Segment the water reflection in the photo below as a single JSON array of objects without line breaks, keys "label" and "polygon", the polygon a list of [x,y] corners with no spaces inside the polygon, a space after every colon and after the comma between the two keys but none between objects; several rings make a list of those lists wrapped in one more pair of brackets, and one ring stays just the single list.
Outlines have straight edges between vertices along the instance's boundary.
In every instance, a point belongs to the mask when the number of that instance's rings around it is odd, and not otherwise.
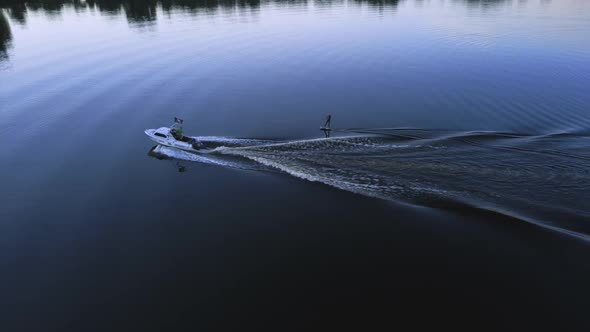
[{"label": "water reflection", "polygon": [[[261,0],[160,0],[112,0],[82,1],[78,0],[50,1],[18,1],[6,0],[0,2],[0,8],[6,9],[9,14],[11,19],[21,24],[26,24],[26,16],[29,11],[42,11],[48,15],[59,15],[64,8],[69,7],[77,11],[81,11],[89,9],[95,9],[104,14],[111,15],[118,15],[123,12],[130,23],[148,24],[157,20],[157,11],[160,7],[164,12],[168,14],[173,11],[180,11],[194,14],[203,13],[214,13],[220,9],[254,9],[259,8],[261,4]],[[276,3],[303,4],[307,1],[296,0],[278,1]]]},{"label": "water reflection", "polygon": [[132,0],[123,2],[123,6],[125,10],[126,16],[130,23],[145,23],[154,22],[156,19],[156,13],[157,1],[151,0]]},{"label": "water reflection", "polygon": [[[1,0],[0,7],[6,10],[12,20],[21,24],[26,24],[26,15],[28,11],[42,11],[48,15],[59,15],[64,8],[72,8],[77,11],[81,11],[94,8],[104,14],[117,15],[124,13],[130,23],[149,24],[157,19],[158,8],[161,8],[164,13],[169,14],[173,11],[180,11],[193,14],[208,13],[214,13],[221,9],[258,9],[263,3],[259,0],[86,0],[57,0],[53,1],[45,0],[17,1],[13,0]],[[314,5],[320,7],[327,7],[338,4],[349,2],[359,5],[367,5],[376,9],[396,8],[403,0],[314,0]],[[507,0],[455,0],[471,7],[487,8],[511,2]],[[279,6],[308,6],[308,0],[271,0],[264,3]]]},{"label": "water reflection", "polygon": [[27,10],[24,2],[16,1],[2,1],[0,4],[0,8],[5,9],[8,14],[12,20],[21,24],[25,24],[26,20],[26,14]]},{"label": "water reflection", "polygon": [[[477,8],[482,8],[484,9],[498,6],[498,5],[507,3],[509,1],[507,0],[461,0],[461,2],[465,2],[468,7]],[[519,2],[526,2],[526,0],[522,0]]]},{"label": "water reflection", "polygon": [[[25,24],[27,11],[42,11],[48,15],[59,15],[64,8],[72,8],[77,11],[81,11],[89,9],[97,10],[104,14],[117,15],[124,13],[130,23],[136,23],[149,24],[157,19],[158,8],[161,8],[164,13],[169,14],[173,11],[180,11],[193,14],[208,13],[214,13],[219,10],[234,9],[258,9],[262,4],[261,0],[90,0],[86,1],[76,0],[66,0],[58,1],[39,0],[23,1],[5,0],[0,2],[0,7],[6,9],[11,19],[21,24]],[[351,2],[357,4],[366,4],[374,8],[396,7],[401,0],[352,0]],[[265,2],[276,6],[308,6],[308,0],[274,0]],[[315,5],[322,7],[334,4],[342,4],[343,0],[315,0]],[[494,0],[485,0],[489,2]]]},{"label": "water reflection", "polygon": [[86,2],[88,6],[88,7],[95,8],[101,12],[105,14],[115,15],[120,13],[122,10],[122,5],[123,1],[117,0],[104,0],[100,1],[88,1]]},{"label": "water reflection", "polygon": [[9,24],[4,14],[0,11],[0,61],[4,60],[8,58],[7,52],[11,45],[12,36]]},{"label": "water reflection", "polygon": [[168,14],[174,11],[179,11],[195,15],[203,13],[210,14],[215,14],[218,10],[241,9],[258,9],[261,5],[261,0],[215,0],[211,1],[203,0],[162,0],[158,2],[164,12]]},{"label": "water reflection", "polygon": [[26,6],[29,10],[36,11],[43,11],[49,13],[58,13],[64,8],[64,4],[68,3],[73,4],[73,1],[25,1]]},{"label": "water reflection", "polygon": [[[104,15],[124,17],[132,27],[149,28],[155,26],[159,15],[163,14],[169,16],[175,13],[183,13],[191,15],[215,15],[220,11],[229,13],[236,12],[256,11],[262,6],[287,7],[295,7],[304,8],[311,6],[318,8],[328,8],[334,6],[366,6],[376,11],[395,10],[399,5],[409,1],[403,0],[263,0],[123,0],[32,0],[28,1],[0,0],[0,9],[3,13],[0,17],[0,57],[5,60],[8,56],[7,51],[11,46],[12,34],[7,16],[13,24],[26,25],[27,21],[27,15],[32,12],[40,12],[50,17],[61,15],[64,10],[73,10],[80,13],[87,11],[97,11]],[[452,0],[451,3],[460,3],[469,8],[486,10],[504,5],[511,5],[513,1],[505,0]],[[525,4],[529,0],[518,0],[520,5]],[[422,4],[424,0],[414,0],[413,3]],[[552,0],[538,0],[545,4]]]},{"label": "water reflection", "polygon": [[[150,149],[147,154],[148,156],[159,160],[169,160],[173,159],[173,158],[159,152],[158,153],[157,147],[158,149],[159,145],[156,145],[151,148]],[[187,168],[187,166],[179,160],[176,160],[175,164],[174,162],[174,167],[178,172],[182,173],[186,172]]]},{"label": "water reflection", "polygon": [[398,6],[400,2],[400,0],[354,0],[355,3],[362,4],[367,4],[368,6],[376,8],[380,10],[386,8],[386,7],[390,7],[394,8]]}]

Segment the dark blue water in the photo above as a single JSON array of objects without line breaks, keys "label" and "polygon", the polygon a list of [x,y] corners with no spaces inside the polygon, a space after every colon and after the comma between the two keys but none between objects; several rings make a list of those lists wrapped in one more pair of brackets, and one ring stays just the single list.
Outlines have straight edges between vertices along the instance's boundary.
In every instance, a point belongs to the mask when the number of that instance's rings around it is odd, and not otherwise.
[{"label": "dark blue water", "polygon": [[[412,322],[488,326],[499,329],[539,327],[586,328],[584,308],[588,306],[590,215],[588,188],[590,174],[590,2],[582,0],[475,1],[21,1],[0,1],[0,138],[2,142],[0,202],[0,255],[2,304],[8,307],[5,330],[114,330],[200,328],[238,324],[272,328],[271,317],[282,326],[292,320],[294,330],[322,324],[349,326],[344,316],[381,325],[388,321],[391,306],[402,306],[401,317],[422,316]],[[183,118],[185,133],[198,137],[212,149],[199,155],[154,145],[142,131],[170,124],[175,116]],[[326,140],[318,129],[327,113],[333,114],[333,137]]]}]

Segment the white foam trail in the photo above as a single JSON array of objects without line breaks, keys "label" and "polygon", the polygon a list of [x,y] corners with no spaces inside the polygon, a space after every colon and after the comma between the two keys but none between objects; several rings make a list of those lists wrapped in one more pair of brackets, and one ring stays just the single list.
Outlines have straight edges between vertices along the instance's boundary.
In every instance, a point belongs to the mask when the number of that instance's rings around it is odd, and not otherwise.
[{"label": "white foam trail", "polygon": [[239,147],[249,147],[262,145],[271,143],[274,141],[255,139],[241,138],[237,138],[218,136],[195,136],[194,138],[199,141],[205,143],[218,143],[225,144],[230,146]]},{"label": "white foam trail", "polygon": [[[248,147],[230,148],[221,148],[216,151],[221,154],[240,156],[299,178],[312,182],[319,182],[336,188],[371,197],[420,206],[429,199],[448,199],[462,202],[468,205],[519,219],[541,227],[586,241],[590,241],[590,236],[581,232],[555,225],[548,221],[544,222],[517,212],[518,208],[514,210],[501,208],[505,202],[495,202],[490,193],[483,195],[476,191],[459,187],[455,188],[437,188],[437,183],[446,183],[438,178],[440,173],[436,168],[434,174],[424,182],[419,177],[425,171],[421,168],[403,167],[396,170],[395,166],[398,162],[393,151],[385,151],[385,156],[382,149],[404,149],[437,148],[433,146],[399,145],[383,143],[379,140],[371,140],[367,142],[357,137],[351,140],[347,138],[316,139],[285,142]],[[402,176],[398,178],[390,175],[392,171]],[[408,170],[415,170],[416,176],[412,175]],[[354,146],[359,146],[363,150],[357,150]],[[462,167],[456,171],[465,171]],[[473,199],[467,198],[473,195]],[[362,153],[358,156],[357,151]],[[381,157],[386,157],[384,161]]]},{"label": "white foam trail", "polygon": [[[228,138],[224,137],[198,137],[203,143],[209,143],[210,150],[204,153],[192,153],[161,146],[154,151],[173,158],[229,167],[256,170],[277,170],[307,181],[321,183],[354,193],[416,206],[430,206],[435,202],[453,201],[483,210],[491,211],[515,218],[554,231],[588,241],[590,237],[586,232],[577,230],[584,227],[552,220],[545,220],[541,213],[529,214],[533,207],[543,205],[547,195],[533,194],[522,196],[511,183],[515,181],[522,181],[522,176],[532,176],[527,173],[514,174],[512,167],[505,170],[506,164],[483,157],[477,147],[466,150],[458,149],[447,152],[438,148],[451,149],[446,146],[399,143],[382,137],[350,136],[342,137],[287,141],[272,141]],[[588,212],[573,203],[559,209],[568,208],[573,218],[579,218]],[[569,180],[561,171],[557,180]],[[527,171],[531,166],[516,165]],[[492,178],[495,182],[485,182],[486,178]],[[483,188],[481,182],[487,183]]]},{"label": "white foam trail", "polygon": [[225,160],[209,157],[207,155],[197,154],[173,148],[160,145],[158,145],[153,151],[158,154],[164,155],[168,157],[182,160],[198,162],[202,163],[228,167],[239,168],[245,168],[244,166],[238,163],[232,162]]}]

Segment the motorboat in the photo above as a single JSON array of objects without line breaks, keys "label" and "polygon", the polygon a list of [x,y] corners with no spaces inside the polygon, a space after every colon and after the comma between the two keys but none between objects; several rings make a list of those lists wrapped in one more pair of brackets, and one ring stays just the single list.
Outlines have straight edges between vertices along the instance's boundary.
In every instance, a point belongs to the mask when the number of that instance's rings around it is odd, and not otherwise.
[{"label": "motorboat", "polygon": [[157,129],[148,129],[143,132],[152,140],[161,145],[167,146],[187,151],[196,152],[206,149],[202,142],[201,142],[196,138],[183,135],[182,127],[180,126],[184,121],[175,117],[175,123],[169,127],[161,127]]},{"label": "motorboat", "polygon": [[[169,127],[161,127],[157,129],[146,129],[144,132],[149,138],[160,145],[171,147],[192,152],[207,152],[208,148],[195,137],[184,136],[182,126],[184,120],[174,117],[174,123]],[[332,116],[328,113],[324,126],[320,127],[320,130],[324,132],[326,138],[330,137],[332,132],[331,121]]]}]

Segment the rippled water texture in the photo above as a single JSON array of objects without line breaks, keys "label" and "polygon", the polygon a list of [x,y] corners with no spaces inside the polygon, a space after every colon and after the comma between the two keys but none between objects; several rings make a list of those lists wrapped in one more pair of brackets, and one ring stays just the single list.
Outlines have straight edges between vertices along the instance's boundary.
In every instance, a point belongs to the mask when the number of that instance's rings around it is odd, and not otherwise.
[{"label": "rippled water texture", "polygon": [[[584,192],[590,180],[590,154],[587,148],[590,137],[574,135],[557,135],[535,136],[488,132],[440,132],[420,130],[363,130],[374,135],[281,142],[253,141],[203,137],[198,138],[213,149],[200,155],[159,146],[154,150],[159,154],[178,159],[253,170],[266,170],[259,165],[280,170],[302,179],[327,184],[337,188],[373,197],[424,206],[491,211],[584,239],[590,239],[590,212]],[[227,155],[244,157],[259,164],[249,164],[243,161],[227,159]]]},{"label": "rippled water texture", "polygon": [[[66,176],[73,185],[83,181],[85,190],[77,195],[90,195],[114,169],[151,167],[142,159],[151,145],[142,130],[169,124],[175,115],[185,119],[185,131],[215,145],[212,153],[197,155],[157,146],[153,153],[178,159],[263,172],[278,171],[364,195],[419,206],[490,211],[586,239],[590,234],[588,196],[590,173],[590,89],[590,2],[585,0],[539,1],[356,1],[3,1],[0,22],[0,136],[3,140],[2,174],[13,174],[5,183],[2,199],[11,203],[10,218],[62,190],[60,182]],[[369,128],[337,131],[332,139],[314,139],[322,135],[317,129],[326,113],[333,113],[335,128]],[[95,174],[95,183],[84,174]],[[84,165],[73,170],[67,165]]]}]

